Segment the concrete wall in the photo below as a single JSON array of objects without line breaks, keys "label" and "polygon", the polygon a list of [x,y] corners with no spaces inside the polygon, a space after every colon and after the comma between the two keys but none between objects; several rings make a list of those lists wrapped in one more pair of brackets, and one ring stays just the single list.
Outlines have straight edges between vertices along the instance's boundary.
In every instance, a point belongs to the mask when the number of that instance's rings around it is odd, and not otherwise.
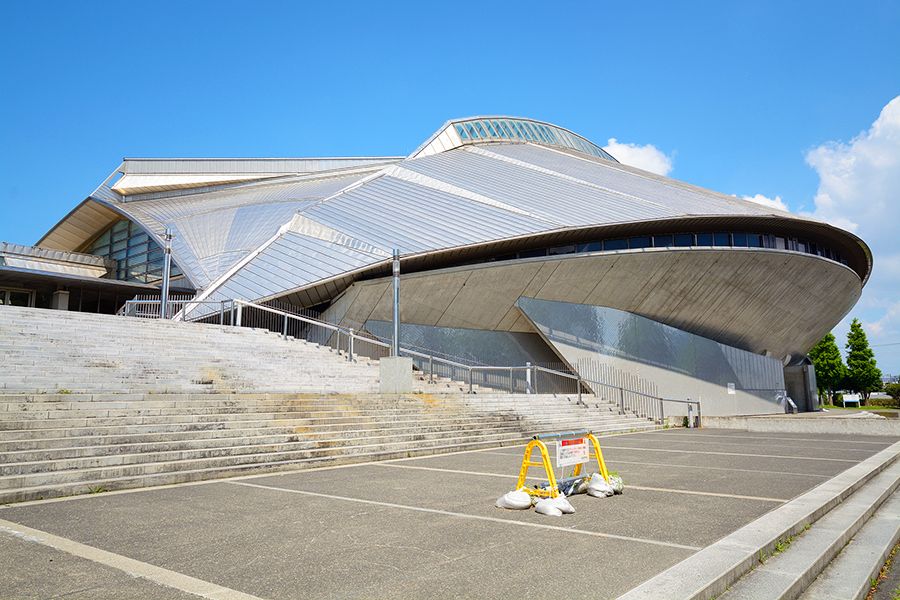
[{"label": "concrete wall", "polygon": [[[783,367],[781,361],[745,351],[659,323],[641,316],[610,308],[539,300],[522,297],[517,305],[544,338],[581,373],[584,364],[595,361],[654,383],[664,398],[701,400],[703,415],[729,415],[783,413],[785,408],[777,402],[777,397],[784,389]],[[666,414],[687,414],[683,405],[666,404]]]}]

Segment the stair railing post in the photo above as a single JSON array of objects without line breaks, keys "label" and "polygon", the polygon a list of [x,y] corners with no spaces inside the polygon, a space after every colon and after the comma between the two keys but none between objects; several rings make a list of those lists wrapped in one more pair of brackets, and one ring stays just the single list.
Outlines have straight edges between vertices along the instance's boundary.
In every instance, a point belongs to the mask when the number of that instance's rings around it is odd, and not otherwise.
[{"label": "stair railing post", "polygon": [[283,322],[282,335],[284,339],[287,339],[288,319],[288,316],[285,312]]},{"label": "stair railing post", "polygon": [[526,375],[525,394],[533,394],[533,368],[531,362],[526,362]]},{"label": "stair railing post", "polygon": [[349,329],[348,353],[348,357],[350,362],[354,361],[353,360],[354,352],[354,332],[353,328]]},{"label": "stair railing post", "polygon": [[429,355],[429,382],[433,384],[434,378],[434,357],[433,355]]},{"label": "stair railing post", "polygon": [[242,324],[242,314],[243,304],[237,303],[236,308],[236,312],[235,325],[239,328]]},{"label": "stair railing post", "polygon": [[514,393],[514,383],[513,385],[514,369],[510,366],[509,373],[509,392],[510,394]]},{"label": "stair railing post", "polygon": [[470,366],[468,369],[468,379],[469,389],[468,393],[471,394],[473,393],[473,380],[472,369]]},{"label": "stair railing post", "polygon": [[577,394],[578,402],[581,403],[582,399],[582,380],[579,375],[576,381],[577,387]]},{"label": "stair railing post", "polygon": [[665,417],[664,416],[664,403],[662,398],[659,398],[658,407],[659,413],[658,417],[658,421],[661,425]]},{"label": "stair railing post", "polygon": [[688,420],[688,428],[692,428],[694,427],[693,422],[693,404],[689,403],[687,406]]},{"label": "stair railing post", "polygon": [[624,389],[621,387],[619,387],[619,408],[620,414],[624,415],[625,413],[624,396]]},{"label": "stair railing post", "polygon": [[225,302],[224,300],[223,300],[221,301],[220,302],[220,316],[219,323],[220,325],[224,325]]}]

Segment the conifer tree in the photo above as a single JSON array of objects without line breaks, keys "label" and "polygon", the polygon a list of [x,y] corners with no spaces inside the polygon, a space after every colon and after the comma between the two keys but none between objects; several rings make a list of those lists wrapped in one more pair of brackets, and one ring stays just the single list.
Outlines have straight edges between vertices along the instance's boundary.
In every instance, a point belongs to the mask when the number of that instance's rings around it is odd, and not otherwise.
[{"label": "conifer tree", "polygon": [[808,353],[814,365],[820,398],[827,396],[829,403],[834,403],[834,390],[840,387],[847,375],[847,370],[843,362],[835,337],[832,333],[828,333]]},{"label": "conifer tree", "polygon": [[847,354],[847,382],[853,390],[862,394],[864,399],[868,400],[870,393],[881,389],[882,385],[881,379],[882,375],[877,366],[874,354],[870,347],[865,333],[859,320],[854,318],[851,325],[846,346]]}]

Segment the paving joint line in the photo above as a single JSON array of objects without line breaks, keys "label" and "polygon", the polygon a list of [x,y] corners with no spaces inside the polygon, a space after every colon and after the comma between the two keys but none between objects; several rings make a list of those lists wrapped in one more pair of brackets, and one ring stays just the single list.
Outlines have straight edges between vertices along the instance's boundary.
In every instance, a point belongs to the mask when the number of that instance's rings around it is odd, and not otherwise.
[{"label": "paving joint line", "polygon": [[143,579],[160,585],[211,600],[263,600],[258,597],[161,567],[81,543],[73,540],[21,525],[17,523],[0,519],[0,532],[30,543],[36,543],[53,548],[64,553],[110,567],[139,579]]},{"label": "paving joint line", "polygon": [[227,481],[232,485],[251,487],[280,492],[297,494],[333,500],[338,500],[439,515],[465,519],[499,523],[509,525],[558,531],[573,534],[614,539],[680,549],[695,552],[703,548],[645,538],[639,538],[551,525],[469,514],[451,511],[357,498],[300,490],[282,488],[238,481]]}]

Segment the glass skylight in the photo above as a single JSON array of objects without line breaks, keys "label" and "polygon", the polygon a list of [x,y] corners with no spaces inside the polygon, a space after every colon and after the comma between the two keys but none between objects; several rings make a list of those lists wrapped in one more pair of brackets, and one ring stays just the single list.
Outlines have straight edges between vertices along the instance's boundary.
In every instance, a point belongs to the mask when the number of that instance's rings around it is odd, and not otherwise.
[{"label": "glass skylight", "polygon": [[463,142],[486,141],[498,141],[521,140],[542,144],[561,146],[609,160],[616,160],[601,148],[583,138],[554,126],[518,119],[475,119],[454,123],[455,130]]}]

